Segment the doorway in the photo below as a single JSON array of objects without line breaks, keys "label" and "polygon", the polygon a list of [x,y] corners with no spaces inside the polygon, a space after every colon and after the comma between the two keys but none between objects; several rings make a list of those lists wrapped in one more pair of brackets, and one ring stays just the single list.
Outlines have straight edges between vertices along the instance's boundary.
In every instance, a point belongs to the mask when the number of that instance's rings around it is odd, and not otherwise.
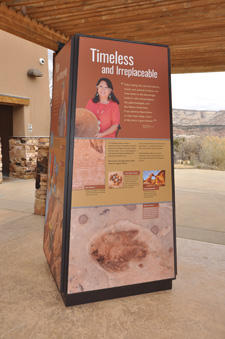
[{"label": "doorway", "polygon": [[0,134],[2,146],[2,170],[3,176],[9,176],[9,140],[13,135],[13,106],[7,105],[0,105]]}]

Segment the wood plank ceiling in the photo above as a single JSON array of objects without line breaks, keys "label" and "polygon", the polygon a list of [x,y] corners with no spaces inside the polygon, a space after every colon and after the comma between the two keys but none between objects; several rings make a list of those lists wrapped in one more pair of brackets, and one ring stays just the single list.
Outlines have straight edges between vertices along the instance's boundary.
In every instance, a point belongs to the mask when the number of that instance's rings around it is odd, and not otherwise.
[{"label": "wood plank ceiling", "polygon": [[189,1],[173,0],[153,0],[149,1],[127,0],[97,0],[89,1],[69,0],[65,1],[57,0],[40,1],[36,0],[11,0],[9,1],[0,1],[0,28],[4,30],[53,50],[57,50],[59,41],[65,43],[70,37],[77,33],[152,43],[167,44],[171,50],[171,63],[172,73],[182,73],[216,71],[225,71],[225,0],[193,0]]}]

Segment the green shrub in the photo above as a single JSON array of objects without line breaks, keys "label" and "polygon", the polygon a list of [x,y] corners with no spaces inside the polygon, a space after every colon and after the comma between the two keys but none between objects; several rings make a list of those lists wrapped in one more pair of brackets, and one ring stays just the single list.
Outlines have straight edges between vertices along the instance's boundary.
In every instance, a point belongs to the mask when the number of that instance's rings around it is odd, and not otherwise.
[{"label": "green shrub", "polygon": [[204,139],[202,143],[201,161],[208,165],[216,166],[219,170],[225,170],[225,138],[221,138],[210,136],[209,136],[205,138]]},{"label": "green shrub", "polygon": [[187,139],[183,138],[176,138],[174,141],[174,156],[175,162],[180,162],[185,163],[185,162],[193,166],[197,166],[199,168],[208,168],[221,170],[225,170],[225,138],[215,137],[211,136],[204,137],[206,138],[195,137]]}]

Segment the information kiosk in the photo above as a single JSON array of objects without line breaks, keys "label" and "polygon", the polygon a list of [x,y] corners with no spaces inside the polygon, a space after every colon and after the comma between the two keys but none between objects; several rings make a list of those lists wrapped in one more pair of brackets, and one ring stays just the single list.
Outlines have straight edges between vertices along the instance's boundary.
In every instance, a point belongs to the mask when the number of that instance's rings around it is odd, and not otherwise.
[{"label": "information kiosk", "polygon": [[168,289],[172,289],[172,281],[176,276],[175,198],[174,192],[172,118],[170,83],[170,61],[169,50],[167,46],[76,35],[59,51],[54,60],[54,72],[50,140],[44,242],[44,250],[50,269],[66,306]]}]

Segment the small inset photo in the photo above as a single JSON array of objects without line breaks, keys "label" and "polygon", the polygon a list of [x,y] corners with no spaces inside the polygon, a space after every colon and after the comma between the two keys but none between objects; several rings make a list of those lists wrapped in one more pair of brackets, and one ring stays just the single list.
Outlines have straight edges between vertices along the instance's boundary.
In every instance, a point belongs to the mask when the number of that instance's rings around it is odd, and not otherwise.
[{"label": "small inset photo", "polygon": [[165,170],[150,170],[148,171],[143,171],[143,183],[144,185],[148,185],[150,187],[156,187],[165,186]]},{"label": "small inset photo", "polygon": [[108,184],[109,188],[123,188],[124,186],[124,175],[123,171],[116,171],[118,172],[114,171],[116,172],[109,172],[108,175]]}]

